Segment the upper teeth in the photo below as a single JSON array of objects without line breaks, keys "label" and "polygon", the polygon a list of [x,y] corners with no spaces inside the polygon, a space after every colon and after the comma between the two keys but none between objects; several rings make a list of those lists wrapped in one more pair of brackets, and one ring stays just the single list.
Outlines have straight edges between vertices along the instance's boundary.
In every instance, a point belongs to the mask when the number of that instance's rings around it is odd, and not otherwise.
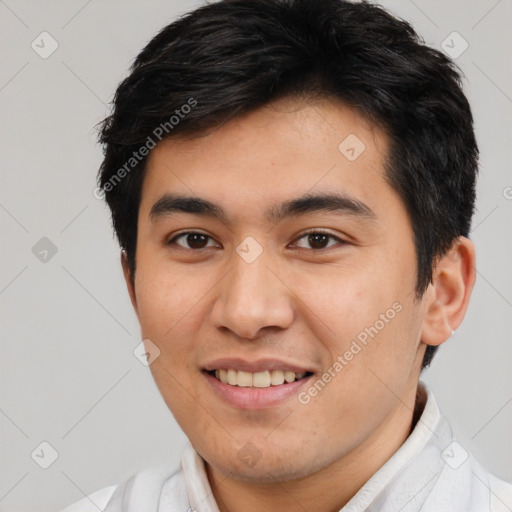
[{"label": "upper teeth", "polygon": [[216,369],[215,374],[216,378],[224,383],[235,386],[246,387],[257,387],[261,388],[268,387],[271,385],[280,385],[285,382],[290,383],[305,376],[305,372],[297,374],[291,371],[283,371],[279,370],[265,371],[253,373],[244,371],[239,371],[232,369]]}]

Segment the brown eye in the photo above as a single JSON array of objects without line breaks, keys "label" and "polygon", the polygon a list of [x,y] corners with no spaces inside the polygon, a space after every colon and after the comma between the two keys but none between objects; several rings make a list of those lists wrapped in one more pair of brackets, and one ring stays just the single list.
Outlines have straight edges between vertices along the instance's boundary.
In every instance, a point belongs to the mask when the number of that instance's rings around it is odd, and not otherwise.
[{"label": "brown eye", "polygon": [[[175,244],[186,249],[199,250],[206,248],[208,240],[211,240],[211,237],[203,233],[197,232],[186,232],[178,235],[167,242],[167,245],[171,245]],[[176,242],[181,239],[185,240],[185,244]]]},{"label": "brown eye", "polygon": [[313,234],[309,234],[308,237],[308,241],[311,245],[313,249],[320,249],[324,248],[326,243],[328,242],[329,236],[325,234],[321,233],[315,233]]},{"label": "brown eye", "polygon": [[309,247],[300,246],[298,247],[314,250],[322,250],[332,246],[334,244],[328,245],[330,239],[342,244],[346,244],[346,242],[338,237],[326,232],[320,231],[313,231],[304,234],[296,240],[306,239],[306,243],[309,244]]}]

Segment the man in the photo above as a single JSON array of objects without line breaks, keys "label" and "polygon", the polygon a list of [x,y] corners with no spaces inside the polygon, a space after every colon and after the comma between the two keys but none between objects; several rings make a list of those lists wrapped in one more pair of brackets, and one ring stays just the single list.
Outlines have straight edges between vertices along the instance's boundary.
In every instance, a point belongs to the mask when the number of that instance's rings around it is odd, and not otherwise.
[{"label": "man", "polygon": [[463,320],[475,280],[475,250],[468,237],[474,205],[478,154],[470,110],[456,66],[441,53],[423,45],[411,27],[375,5],[334,0],[226,0],[204,6],[163,29],[137,57],[129,75],[116,90],[113,113],[102,125],[101,141],[106,149],[97,191],[106,196],[122,251],[121,260],[130,297],[139,321],[152,373],[166,403],[190,441],[178,472],[166,465],[146,469],[122,483],[104,488],[65,510],[146,511],[374,511],[473,512],[512,510],[512,485],[488,473],[455,439],[430,390],[418,379],[440,345],[448,340]]}]

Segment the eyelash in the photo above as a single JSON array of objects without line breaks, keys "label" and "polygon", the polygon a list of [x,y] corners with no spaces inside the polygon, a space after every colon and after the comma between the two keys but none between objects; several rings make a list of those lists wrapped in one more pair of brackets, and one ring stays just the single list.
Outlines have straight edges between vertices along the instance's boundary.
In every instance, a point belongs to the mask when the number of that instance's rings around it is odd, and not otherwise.
[{"label": "eyelash", "polygon": [[[332,239],[336,240],[343,245],[349,244],[346,241],[322,229],[313,229],[303,233],[294,240],[297,241],[309,235],[314,234],[322,234],[327,236]],[[184,237],[188,235],[195,234],[202,235],[210,239],[213,239],[210,236],[198,231],[189,231],[178,234],[171,239],[166,242],[165,245],[173,245],[178,238]],[[307,249],[307,251],[312,252],[320,252],[325,251],[331,247],[326,247],[319,249]],[[208,249],[207,247],[200,249],[190,249],[185,248],[183,249],[198,252]]]}]

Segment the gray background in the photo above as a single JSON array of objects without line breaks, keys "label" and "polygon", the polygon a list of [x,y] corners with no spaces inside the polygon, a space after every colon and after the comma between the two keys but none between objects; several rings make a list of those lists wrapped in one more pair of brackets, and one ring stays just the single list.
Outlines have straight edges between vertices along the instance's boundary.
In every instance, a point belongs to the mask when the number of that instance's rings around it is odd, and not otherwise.
[{"label": "gray background", "polygon": [[[138,325],[126,292],[106,206],[93,196],[96,172],[102,157],[93,126],[103,118],[118,82],[124,77],[133,58],[161,27],[201,2],[189,0],[141,2],[85,0],[55,1],[0,0],[0,116],[1,169],[0,220],[3,235],[0,286],[2,350],[0,360],[0,509],[4,511],[55,511],[99,488],[119,482],[145,466],[171,458],[178,465],[185,438],[166,407],[147,369],[131,353],[140,342]],[[462,444],[499,477],[512,480],[511,280],[511,133],[512,87],[510,27],[512,8],[510,0],[451,1],[383,1],[383,5],[412,23],[428,44],[437,48],[456,30],[470,45],[456,60],[467,77],[464,86],[473,108],[481,154],[478,207],[471,236],[477,248],[477,283],[466,320],[451,341],[443,347],[423,379],[430,385]],[[30,47],[43,30],[49,32],[60,46],[45,60]],[[58,452],[58,459],[44,470],[30,457],[35,448],[41,462],[51,452],[37,447],[45,440]],[[49,238],[58,250],[41,261],[31,250],[42,237]]]}]

